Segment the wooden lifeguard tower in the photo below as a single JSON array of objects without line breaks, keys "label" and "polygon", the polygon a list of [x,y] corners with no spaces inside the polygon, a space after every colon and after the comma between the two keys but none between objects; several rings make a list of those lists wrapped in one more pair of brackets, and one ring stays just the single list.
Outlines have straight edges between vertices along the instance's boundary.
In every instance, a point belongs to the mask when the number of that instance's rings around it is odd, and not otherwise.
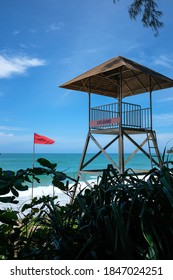
[{"label": "wooden lifeguard tower", "polygon": [[[84,172],[86,174],[98,172],[98,170],[86,170],[90,163],[102,153],[106,156],[110,163],[122,174],[125,170],[126,163],[139,151],[149,158],[151,165],[160,167],[162,165],[162,161],[158,147],[155,130],[153,130],[152,123],[152,92],[154,91],[173,87],[173,80],[163,75],[124,57],[118,56],[90,70],[60,86],[60,87],[77,91],[88,92],[88,109],[89,121],[88,132],[78,172],[78,181]],[[149,108],[142,108],[140,105],[124,102],[124,98],[144,93],[149,92]],[[111,104],[99,106],[92,108],[91,105],[91,94],[98,94],[104,96],[115,98],[116,102]],[[124,156],[124,140],[125,138],[132,143],[135,148],[131,155],[125,161]],[[86,157],[88,146],[90,141],[92,141],[99,147],[99,152],[95,153],[87,162]],[[117,162],[105,151],[116,141],[118,146],[118,160]],[[94,136],[100,134],[106,136],[111,134],[114,138],[103,147]],[[138,143],[133,137],[138,134],[143,135],[142,143]]]}]

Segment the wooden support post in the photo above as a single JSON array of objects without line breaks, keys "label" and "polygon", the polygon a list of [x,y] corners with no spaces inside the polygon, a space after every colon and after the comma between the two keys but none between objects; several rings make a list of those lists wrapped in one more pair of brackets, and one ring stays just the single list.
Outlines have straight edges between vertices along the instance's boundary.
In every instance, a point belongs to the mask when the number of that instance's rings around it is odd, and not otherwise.
[{"label": "wooden support post", "polygon": [[91,95],[89,91],[88,94],[88,131],[90,131],[90,127],[91,115]]},{"label": "wooden support post", "polygon": [[[80,178],[80,171],[82,170],[85,158],[89,143],[90,139],[90,124],[91,114],[90,116],[91,112],[91,103],[90,86],[90,79],[88,79],[88,132],[85,144],[83,151],[82,157],[80,163],[78,170],[77,177],[77,182],[75,186],[74,185],[73,194],[71,199],[71,203],[73,201],[77,190],[78,184],[78,182]],[[84,84],[85,86],[85,83]]]},{"label": "wooden support post", "polygon": [[78,171],[77,178],[77,183],[79,181],[80,175],[80,171],[82,170],[86,154],[90,138],[90,132],[88,132],[84,148],[81,160]]},{"label": "wooden support post", "polygon": [[119,141],[118,145],[119,157],[119,169],[121,174],[125,173],[124,172],[124,141],[123,136],[122,119],[122,74],[120,70],[119,77],[119,99],[118,97],[119,103],[119,113],[120,117],[119,130]]},{"label": "wooden support post", "polygon": [[152,130],[153,125],[152,124],[152,79],[151,81],[152,78],[150,74],[150,129]]}]

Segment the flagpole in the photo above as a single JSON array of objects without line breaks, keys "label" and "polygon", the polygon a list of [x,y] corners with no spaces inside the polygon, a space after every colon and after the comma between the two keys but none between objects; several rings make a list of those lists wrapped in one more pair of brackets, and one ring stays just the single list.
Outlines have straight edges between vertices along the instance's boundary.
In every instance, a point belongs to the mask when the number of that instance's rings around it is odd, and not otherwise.
[{"label": "flagpole", "polygon": [[[55,142],[55,141],[45,136],[37,134],[38,133],[34,133],[33,146],[33,166],[32,166],[34,170],[35,154],[35,144],[54,144]],[[33,196],[34,182],[34,173],[32,176],[32,198],[33,200]],[[54,194],[54,190],[53,188],[53,192]]]},{"label": "flagpole", "polygon": [[[33,139],[33,159],[32,168],[34,169],[35,155],[35,143]],[[33,200],[33,196],[34,182],[34,175],[32,175],[32,193],[31,196]]]}]

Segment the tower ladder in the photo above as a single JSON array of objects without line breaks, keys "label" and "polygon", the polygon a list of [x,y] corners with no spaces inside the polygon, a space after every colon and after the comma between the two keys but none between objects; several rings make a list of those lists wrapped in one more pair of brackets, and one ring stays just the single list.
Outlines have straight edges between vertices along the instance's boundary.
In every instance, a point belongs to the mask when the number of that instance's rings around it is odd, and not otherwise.
[{"label": "tower ladder", "polygon": [[152,130],[153,131],[151,131],[147,133],[148,145],[149,153],[150,157],[151,165],[152,168],[156,167],[160,167],[161,165],[161,161],[162,163],[160,153],[158,147],[157,139],[156,136],[156,132]]}]

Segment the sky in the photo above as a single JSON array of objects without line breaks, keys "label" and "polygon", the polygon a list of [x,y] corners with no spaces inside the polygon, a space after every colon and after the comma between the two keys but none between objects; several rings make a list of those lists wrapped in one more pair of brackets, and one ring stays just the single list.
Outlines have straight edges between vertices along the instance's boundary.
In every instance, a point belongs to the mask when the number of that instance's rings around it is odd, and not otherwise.
[{"label": "sky", "polygon": [[[89,0],[85,1],[77,0],[0,0],[0,87],[0,153],[32,153],[33,147],[33,136],[34,132],[48,137],[56,141],[54,145],[37,145],[36,152],[53,153],[65,152],[70,153],[78,153],[82,152],[88,129],[88,97],[86,93],[67,90],[58,87],[62,84],[90,69],[112,58],[120,55],[133,60],[173,79],[173,35],[172,31],[173,21],[172,13],[173,9],[173,0],[158,1],[159,8],[163,13],[164,26],[159,32],[159,36],[155,37],[152,29],[144,28],[140,21],[140,17],[132,21],[128,14],[128,7],[132,0],[119,0],[114,5],[113,0]],[[153,126],[157,133],[157,137],[160,149],[163,150],[169,140],[169,145],[173,146],[173,89],[169,89],[153,92]],[[132,98],[129,102],[139,104],[143,107],[147,106],[148,98],[144,94]],[[92,100],[93,106],[111,103],[97,95],[93,95]],[[131,151],[131,146],[127,144],[125,151]]]}]

